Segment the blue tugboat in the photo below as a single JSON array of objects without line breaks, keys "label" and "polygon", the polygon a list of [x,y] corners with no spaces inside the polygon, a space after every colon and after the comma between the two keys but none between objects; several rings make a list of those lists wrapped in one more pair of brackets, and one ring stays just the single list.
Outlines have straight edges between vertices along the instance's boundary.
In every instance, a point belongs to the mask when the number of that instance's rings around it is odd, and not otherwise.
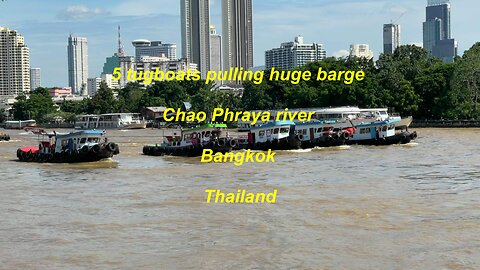
[{"label": "blue tugboat", "polygon": [[296,135],[295,132],[295,123],[292,121],[278,121],[264,124],[259,126],[255,126],[251,127],[248,136],[248,144],[247,148],[253,150],[261,150],[265,151],[270,150],[293,150],[300,149],[302,144],[303,136],[302,134]]},{"label": "blue tugboat", "polygon": [[401,123],[401,119],[399,118],[392,118],[382,121],[375,121],[368,123],[363,123],[356,125],[355,130],[351,138],[347,142],[348,144],[371,145],[384,145],[403,144],[407,144],[416,139],[418,135],[416,132],[410,132],[406,130],[396,131],[396,125]]},{"label": "blue tugboat", "polygon": [[302,123],[297,123],[295,127],[295,132],[302,140],[302,148],[305,149],[316,147],[331,147],[340,146],[345,144],[347,140],[349,140],[353,133],[353,129],[345,127],[346,128],[342,128],[334,127],[339,124],[334,120],[325,120],[323,121],[314,121]]},{"label": "blue tugboat", "polygon": [[50,134],[45,133],[41,135],[43,137],[38,146],[32,146],[21,148],[17,150],[17,156],[20,161],[25,162],[52,163],[70,163],[93,162],[109,158],[120,153],[118,145],[112,142],[108,142],[108,139],[104,137],[105,132],[97,130],[87,130],[83,131],[65,134],[56,133]]},{"label": "blue tugboat", "polygon": [[223,136],[223,132],[228,126],[224,124],[206,124],[201,126],[189,129],[182,130],[180,136],[168,136],[163,138],[164,141],[160,144],[149,145],[145,145],[143,149],[144,155],[153,156],[179,156],[192,157],[201,156],[204,149],[209,149],[213,151],[213,153],[221,153],[223,154],[231,151],[238,146],[238,141],[230,137],[227,132]]}]

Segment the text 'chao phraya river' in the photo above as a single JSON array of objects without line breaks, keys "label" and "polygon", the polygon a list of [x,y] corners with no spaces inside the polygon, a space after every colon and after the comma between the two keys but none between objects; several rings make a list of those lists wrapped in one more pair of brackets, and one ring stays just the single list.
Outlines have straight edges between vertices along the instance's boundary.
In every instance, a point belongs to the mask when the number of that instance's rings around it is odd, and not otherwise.
[{"label": "text 'chao phraya river'", "polygon": [[[276,152],[275,163],[249,163],[239,167],[229,163],[201,163],[199,158],[150,157],[141,155],[143,145],[159,139],[160,130],[108,131],[108,137],[120,145],[121,153],[112,160],[91,164],[70,165],[23,163],[15,161],[17,148],[36,143],[36,136],[17,131],[9,132],[13,141],[0,143],[0,269],[306,269],[478,269],[480,265],[480,163],[478,131],[473,129],[458,130],[422,129],[415,145],[380,147],[355,146],[339,148]],[[276,191],[276,204],[207,204],[205,190],[264,192]]]}]

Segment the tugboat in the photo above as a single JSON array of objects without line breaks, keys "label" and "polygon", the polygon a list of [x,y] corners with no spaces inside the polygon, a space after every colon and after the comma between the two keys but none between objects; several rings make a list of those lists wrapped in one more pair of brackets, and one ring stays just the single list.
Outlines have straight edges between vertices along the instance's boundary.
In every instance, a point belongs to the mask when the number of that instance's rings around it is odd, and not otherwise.
[{"label": "tugboat", "polygon": [[42,134],[43,139],[40,140],[39,146],[30,146],[18,149],[17,154],[18,159],[23,162],[54,163],[70,163],[93,162],[109,158],[120,153],[118,145],[112,142],[108,142],[108,138],[104,138],[105,132],[96,130],[87,130],[66,134],[60,134],[55,132],[52,134]]},{"label": "tugboat", "polygon": [[0,141],[8,141],[10,140],[10,136],[9,135],[4,133],[0,133]]},{"label": "tugboat", "polygon": [[353,135],[347,142],[348,144],[371,145],[386,145],[403,144],[407,144],[416,139],[418,136],[416,132],[409,132],[408,130],[404,130],[396,131],[396,125],[400,123],[400,119],[395,118],[382,121],[376,121],[368,123],[364,123],[358,124],[355,128]]},{"label": "tugboat", "polygon": [[251,127],[248,136],[248,143],[247,148],[253,150],[260,150],[264,151],[271,150],[295,150],[301,148],[301,144],[304,138],[303,134],[295,135],[295,123],[292,121],[278,121],[274,122],[270,122],[259,126],[255,126]]},{"label": "tugboat", "polygon": [[345,145],[346,141],[349,140],[353,133],[353,130],[349,128],[337,128],[333,126],[337,124],[337,121],[332,120],[328,121],[313,121],[304,123],[296,124],[295,129],[295,133],[303,138],[301,144],[303,149],[318,147],[333,147],[338,146]]},{"label": "tugboat", "polygon": [[231,151],[238,145],[238,141],[230,137],[227,131],[225,136],[223,136],[223,132],[228,126],[224,124],[206,124],[201,126],[184,130],[183,129],[180,136],[172,136],[164,137],[164,140],[162,144],[148,145],[144,146],[143,151],[144,155],[153,156],[178,156],[195,157],[203,155],[203,149],[211,149],[213,154],[218,153],[224,154]]}]

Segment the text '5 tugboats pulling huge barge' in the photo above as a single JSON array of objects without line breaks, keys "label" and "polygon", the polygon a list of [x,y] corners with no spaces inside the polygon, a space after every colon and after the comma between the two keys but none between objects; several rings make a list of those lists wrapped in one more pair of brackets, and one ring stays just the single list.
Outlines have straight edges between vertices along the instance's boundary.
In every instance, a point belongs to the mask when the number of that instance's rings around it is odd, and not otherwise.
[{"label": "text '5 tugboats pulling huge barge'", "polygon": [[27,162],[52,163],[69,163],[92,162],[98,161],[104,159],[110,158],[120,153],[118,145],[112,142],[108,142],[108,139],[104,137],[104,131],[94,130],[87,130],[66,134],[59,134],[54,132],[53,134],[41,134],[42,138],[38,146],[32,146],[21,148],[17,150],[17,156],[20,161]]}]

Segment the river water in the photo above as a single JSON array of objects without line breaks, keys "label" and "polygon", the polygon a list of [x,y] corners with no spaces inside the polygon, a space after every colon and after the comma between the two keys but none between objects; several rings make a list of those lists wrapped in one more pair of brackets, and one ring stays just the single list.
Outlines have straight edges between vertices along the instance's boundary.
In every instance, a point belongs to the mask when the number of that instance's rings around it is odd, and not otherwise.
[{"label": "river water", "polygon": [[[119,143],[121,154],[110,161],[79,165],[53,165],[20,163],[15,161],[17,147],[36,143],[36,136],[9,130],[12,142],[0,142],[0,269],[480,269],[480,143],[478,129],[419,129],[417,144],[385,147],[353,147],[277,153],[275,164],[246,164],[239,168],[231,164],[201,164],[198,158],[147,157],[140,154],[143,144],[156,142],[159,131],[108,131],[110,140]],[[251,192],[270,192],[278,188],[277,205],[242,205],[206,204],[206,189],[219,189],[229,193],[243,188]]]}]

